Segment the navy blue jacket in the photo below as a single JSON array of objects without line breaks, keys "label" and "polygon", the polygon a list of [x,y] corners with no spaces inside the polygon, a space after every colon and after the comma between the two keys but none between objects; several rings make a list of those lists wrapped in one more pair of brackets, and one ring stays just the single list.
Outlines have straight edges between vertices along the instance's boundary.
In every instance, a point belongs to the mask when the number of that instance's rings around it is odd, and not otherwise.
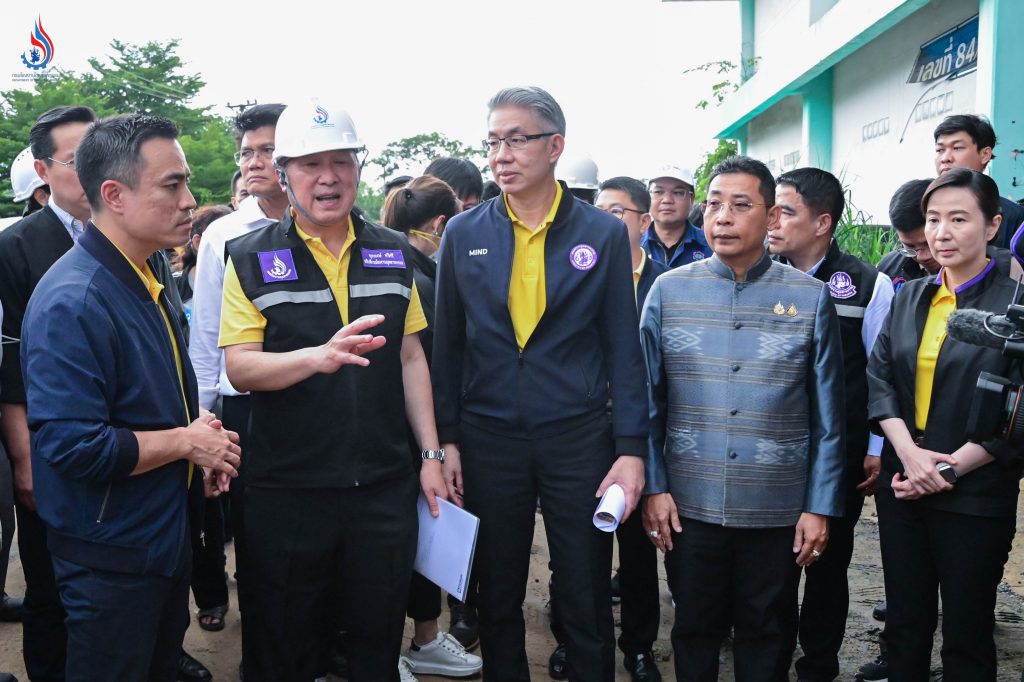
[{"label": "navy blue jacket", "polygon": [[642,237],[641,245],[653,261],[666,265],[670,270],[712,256],[712,251],[706,240],[703,230],[688,222],[686,231],[671,257],[669,259],[667,249],[658,236],[653,222]]},{"label": "navy blue jacket", "polygon": [[526,438],[553,436],[603,415],[610,391],[613,402],[612,426],[618,454],[643,455],[648,431],[645,370],[639,342],[637,307],[632,284],[632,263],[626,228],[621,221],[573,197],[565,188],[545,243],[546,310],[523,350],[518,347],[508,303],[514,247],[513,229],[504,201],[500,196],[449,220],[442,242],[438,271],[432,371],[439,436],[442,442],[459,442],[462,420],[497,433]]},{"label": "navy blue jacket", "polygon": [[[26,384],[34,482],[38,512],[47,525],[49,546],[54,555],[91,568],[125,573],[169,576],[188,549],[188,462],[177,461],[136,476],[130,475],[138,463],[139,447],[134,431],[162,430],[187,425],[198,413],[197,388],[180,325],[175,314],[169,315],[181,356],[188,407],[187,414],[164,318],[137,273],[115,247],[91,223],[76,245],[56,262],[39,282],[26,311],[21,352]],[[191,492],[202,494],[195,475]]]}]

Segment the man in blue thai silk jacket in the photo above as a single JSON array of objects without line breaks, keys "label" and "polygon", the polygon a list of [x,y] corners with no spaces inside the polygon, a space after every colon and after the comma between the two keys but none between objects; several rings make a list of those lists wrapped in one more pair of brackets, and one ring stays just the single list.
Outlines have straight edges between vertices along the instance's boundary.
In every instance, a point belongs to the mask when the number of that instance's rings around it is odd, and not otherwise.
[{"label": "man in blue thai silk jacket", "polygon": [[764,164],[746,157],[733,157],[720,163],[711,174],[704,229],[715,256],[662,275],[654,284],[642,317],[641,332],[649,373],[652,424],[644,502],[644,526],[653,543],[665,553],[668,578],[677,607],[672,636],[677,680],[717,680],[719,643],[733,624],[736,680],[784,680],[789,661],[783,661],[780,613],[791,600],[789,573],[816,560],[826,549],[829,517],[843,513],[844,419],[843,361],[836,312],[824,284],[788,266],[771,262],[764,245],[768,226],[778,220],[774,179]]}]

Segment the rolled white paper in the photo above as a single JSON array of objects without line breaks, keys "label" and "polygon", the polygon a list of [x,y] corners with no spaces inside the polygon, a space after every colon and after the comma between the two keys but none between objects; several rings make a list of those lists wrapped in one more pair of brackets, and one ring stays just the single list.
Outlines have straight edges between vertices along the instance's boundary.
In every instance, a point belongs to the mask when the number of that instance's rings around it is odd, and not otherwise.
[{"label": "rolled white paper", "polygon": [[620,522],[625,511],[626,502],[624,490],[617,484],[612,484],[605,492],[598,505],[593,520],[595,527],[605,532],[611,532],[615,531]]}]

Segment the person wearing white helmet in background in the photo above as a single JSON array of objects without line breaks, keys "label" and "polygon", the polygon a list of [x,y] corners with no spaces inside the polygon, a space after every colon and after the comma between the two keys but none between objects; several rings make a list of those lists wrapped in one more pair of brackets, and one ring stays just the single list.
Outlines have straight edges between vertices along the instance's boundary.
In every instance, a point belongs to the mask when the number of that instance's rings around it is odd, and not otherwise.
[{"label": "person wearing white helmet in background", "polygon": [[[274,162],[291,204],[282,221],[228,241],[219,344],[225,348],[228,377],[237,390],[251,391],[251,422],[246,467],[245,519],[252,597],[242,612],[244,638],[255,632],[260,647],[243,646],[245,682],[313,680],[333,620],[329,611],[337,601],[331,587],[339,587],[348,637],[349,679],[355,682],[398,680],[405,607],[417,539],[417,496],[422,489],[433,514],[438,515],[436,497],[447,496],[442,471],[443,454],[436,435],[429,371],[417,333],[427,326],[413,278],[411,246],[399,234],[373,223],[354,210],[363,145],[347,112],[316,100],[294,103],[283,111],[276,126]],[[418,482],[407,438],[407,420],[423,453]]]},{"label": "person wearing white helmet in background", "polygon": [[693,206],[695,181],[692,171],[678,165],[669,164],[659,168],[649,180],[648,188],[651,196],[651,213],[653,222],[641,241],[643,247],[652,260],[674,268],[709,257],[713,253],[702,230],[690,222],[689,215]]},{"label": "person wearing white helmet in background", "polygon": [[597,163],[587,156],[569,161],[558,168],[558,179],[563,180],[573,196],[593,206],[599,186],[599,173]]},{"label": "person wearing white helmet in background", "polygon": [[0,219],[0,230],[43,208],[48,204],[50,195],[50,188],[35,170],[31,147],[26,147],[12,162],[10,169],[13,198],[15,202],[25,202],[24,209],[20,217]]}]

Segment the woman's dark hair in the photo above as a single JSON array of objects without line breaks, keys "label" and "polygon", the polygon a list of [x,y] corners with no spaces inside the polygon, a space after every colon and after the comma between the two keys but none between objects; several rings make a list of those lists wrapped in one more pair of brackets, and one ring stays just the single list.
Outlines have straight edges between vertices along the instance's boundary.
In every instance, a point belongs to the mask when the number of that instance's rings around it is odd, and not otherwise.
[{"label": "woman's dark hair", "polygon": [[944,173],[934,180],[926,189],[921,201],[921,212],[927,215],[928,203],[935,192],[941,189],[951,187],[958,187],[968,189],[975,197],[982,212],[989,224],[994,220],[995,216],[1000,214],[1000,197],[998,187],[995,181],[988,176],[968,168],[954,168]]},{"label": "woman's dark hair", "polygon": [[212,222],[231,213],[231,208],[221,205],[207,205],[197,209],[193,215],[192,225],[182,259],[183,270],[194,267],[197,260],[197,254],[192,245],[192,238],[197,235],[202,235]]},{"label": "woman's dark hair", "polygon": [[440,215],[450,218],[458,212],[457,198],[455,193],[447,183],[432,176],[425,175],[414,179],[407,186],[392,191],[386,199],[382,213],[382,221],[385,226],[406,233],[411,229],[419,229],[432,219]]},{"label": "woman's dark hair", "polygon": [[481,196],[481,203],[489,200],[502,194],[500,187],[497,183],[492,180],[485,183]]}]

